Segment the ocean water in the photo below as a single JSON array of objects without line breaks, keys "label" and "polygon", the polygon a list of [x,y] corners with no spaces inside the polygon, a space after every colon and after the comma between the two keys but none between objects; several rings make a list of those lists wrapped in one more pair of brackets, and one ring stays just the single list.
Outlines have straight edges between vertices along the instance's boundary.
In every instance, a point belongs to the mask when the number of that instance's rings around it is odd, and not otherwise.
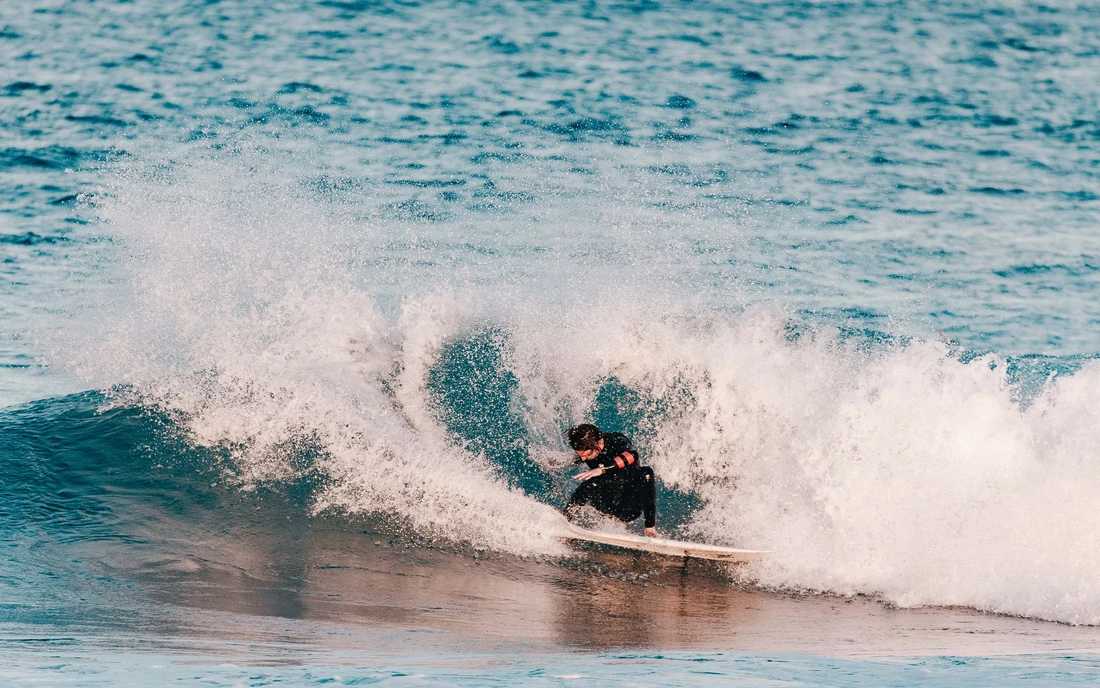
[{"label": "ocean water", "polygon": [[[1096,682],[1100,614],[1100,86],[1100,10],[1086,3],[602,2],[116,2],[46,0],[0,5],[0,545],[0,674],[12,685],[524,684],[723,685],[1058,685]],[[556,511],[572,489],[563,430],[582,420],[630,433],[659,477],[659,528],[674,536],[778,552],[762,563],[731,569],[564,545]]]}]

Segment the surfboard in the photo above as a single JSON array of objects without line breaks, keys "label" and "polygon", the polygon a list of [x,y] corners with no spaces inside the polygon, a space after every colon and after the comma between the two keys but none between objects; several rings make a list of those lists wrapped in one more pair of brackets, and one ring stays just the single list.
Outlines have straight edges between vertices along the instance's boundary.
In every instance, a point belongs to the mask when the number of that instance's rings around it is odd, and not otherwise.
[{"label": "surfboard", "polygon": [[637,551],[641,551],[675,557],[687,557],[732,562],[745,562],[763,558],[772,554],[777,550],[752,550],[740,549],[659,538],[653,538],[627,534],[610,533],[585,529],[567,522],[563,526],[565,539],[584,541]]}]

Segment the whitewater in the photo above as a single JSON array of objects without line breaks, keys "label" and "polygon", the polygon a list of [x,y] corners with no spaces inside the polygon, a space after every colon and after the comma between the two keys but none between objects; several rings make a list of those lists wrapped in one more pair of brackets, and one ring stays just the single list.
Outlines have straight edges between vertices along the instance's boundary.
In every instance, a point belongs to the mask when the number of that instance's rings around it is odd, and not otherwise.
[{"label": "whitewater", "polygon": [[[1052,668],[1051,681],[1088,679],[1100,616],[1100,332],[1096,120],[1100,16],[1081,5],[702,4],[222,3],[153,7],[74,2],[0,10],[4,63],[1,250],[0,439],[5,634],[18,639],[38,628],[97,644],[135,627],[179,657],[184,636],[216,657],[220,639],[269,651],[284,638],[336,637],[331,664],[356,663],[356,637],[389,653],[379,666],[423,665],[442,648],[460,665],[506,636],[552,647],[717,649],[839,656],[841,646],[799,636],[803,613],[876,656],[969,654],[1062,652],[1085,668]],[[574,486],[565,430],[582,421],[629,434],[659,478],[658,527],[671,536],[778,553],[748,566],[690,569],[578,549],[560,541],[560,508]],[[644,588],[654,601],[649,621],[619,625],[626,600]],[[417,640],[405,651],[392,634],[422,626],[471,641]],[[535,677],[522,646],[497,678]],[[993,663],[959,680],[998,681],[1020,668]],[[11,651],[10,676],[34,677],[35,654]],[[616,669],[580,660],[577,674],[612,677]],[[791,659],[795,677],[812,676],[819,660]],[[213,662],[206,678],[231,685],[239,679]],[[136,676],[128,658],[107,653],[100,661]],[[864,668],[881,681],[911,681],[882,667]],[[604,629],[604,644],[576,633],[579,626]],[[994,637],[961,640],[969,623]],[[188,631],[165,631],[161,613]]]},{"label": "whitewater", "polygon": [[[156,179],[132,169],[118,175],[115,187],[89,200],[117,255],[101,258],[128,268],[112,298],[98,290],[83,323],[61,327],[55,365],[75,369],[96,388],[118,387],[119,400],[170,412],[192,443],[232,447],[232,479],[242,487],[294,478],[296,443],[313,442],[319,455],[309,467],[327,478],[309,508],[395,516],[415,532],[516,554],[560,554],[555,514],[538,485],[523,487],[493,455],[519,442],[521,458],[546,471],[568,454],[562,430],[589,417],[612,385],[620,391],[611,406],[637,417],[633,424],[665,486],[697,497],[699,508],[683,518],[682,533],[708,542],[781,551],[746,577],[762,586],[874,595],[899,606],[954,605],[1078,624],[1100,624],[1100,586],[1093,575],[1097,479],[1097,363],[1086,360],[1073,374],[1053,375],[1025,391],[1004,356],[968,353],[947,339],[877,338],[806,320],[772,302],[722,309],[678,299],[678,288],[657,269],[618,269],[644,260],[648,246],[625,243],[634,256],[619,258],[620,237],[585,237],[582,250],[612,254],[614,268],[571,252],[543,259],[516,299],[514,280],[447,279],[431,265],[394,288],[348,268],[367,259],[355,253],[378,228],[331,213],[235,157]],[[494,411],[507,417],[467,418],[476,408],[446,408],[450,386],[471,385],[467,395],[505,395]],[[466,352],[468,371],[445,381],[447,361],[463,341],[486,350],[480,361]],[[507,437],[469,437],[454,429],[475,422],[499,425]],[[404,294],[385,308],[383,292]]]}]

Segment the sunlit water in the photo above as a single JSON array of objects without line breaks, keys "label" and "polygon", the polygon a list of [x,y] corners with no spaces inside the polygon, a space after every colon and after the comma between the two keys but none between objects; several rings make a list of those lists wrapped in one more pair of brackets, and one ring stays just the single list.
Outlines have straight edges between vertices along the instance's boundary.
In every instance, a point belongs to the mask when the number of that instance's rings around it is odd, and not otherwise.
[{"label": "sunlit water", "polygon": [[[1100,154],[1100,12],[1086,4],[868,3],[224,3],[9,3],[0,9],[0,270],[0,416],[3,672],[29,685],[145,685],[150,678],[226,685],[274,683],[553,684],[614,679],[642,684],[1051,684],[1094,681],[1100,525],[1100,305]],[[673,535],[780,551],[763,565],[735,572],[572,551],[556,539],[554,507],[569,495],[562,430],[584,419],[632,434],[661,479],[661,527]],[[854,598],[860,611],[829,615]]]}]

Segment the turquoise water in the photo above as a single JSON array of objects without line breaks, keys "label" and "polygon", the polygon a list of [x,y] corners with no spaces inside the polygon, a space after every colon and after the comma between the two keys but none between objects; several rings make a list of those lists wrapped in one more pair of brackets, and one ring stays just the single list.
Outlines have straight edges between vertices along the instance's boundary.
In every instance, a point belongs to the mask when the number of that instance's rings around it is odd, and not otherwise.
[{"label": "turquoise water", "polygon": [[[172,682],[219,685],[342,682],[737,684],[1052,684],[1095,681],[1100,423],[1100,222],[1100,12],[1074,3],[255,2],[44,2],[0,7],[0,481],[2,674],[29,685]],[[581,420],[630,433],[660,477],[660,525],[668,534],[779,553],[746,570],[668,568],[664,562],[566,548],[555,536],[555,511],[572,489],[562,431]],[[352,646],[300,639],[333,622]],[[288,623],[288,641],[233,635],[227,627],[277,634]]]},{"label": "turquoise water", "polygon": [[[254,657],[212,658],[199,654],[181,657],[179,653],[163,654],[143,649],[124,655],[97,653],[94,662],[62,651],[49,662],[24,660],[7,668],[12,685],[84,686],[168,684],[224,686],[285,684],[307,686],[375,685],[392,686],[578,686],[604,684],[662,686],[698,685],[703,686],[832,686],[933,685],[946,686],[999,685],[1054,686],[1093,685],[1098,666],[1094,660],[1041,657],[1004,659],[939,657],[916,660],[862,661],[788,655],[742,655],[723,653],[600,654],[591,656],[522,654],[504,656],[468,654],[438,656],[423,664],[392,656],[336,657],[311,653],[308,666],[288,667],[250,664]],[[284,663],[278,648],[266,648],[266,662]]]}]

